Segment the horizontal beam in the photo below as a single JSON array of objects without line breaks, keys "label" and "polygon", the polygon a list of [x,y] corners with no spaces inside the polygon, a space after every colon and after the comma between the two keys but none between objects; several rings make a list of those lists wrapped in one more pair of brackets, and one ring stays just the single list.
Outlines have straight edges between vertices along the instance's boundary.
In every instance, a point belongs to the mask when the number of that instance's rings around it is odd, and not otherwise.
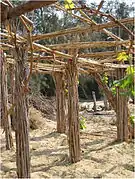
[{"label": "horizontal beam", "polygon": [[[72,60],[73,56],[72,58],[72,55],[66,54],[56,50],[53,50],[49,48],[39,44],[33,42],[33,44],[34,50],[43,51],[47,52],[48,53],[54,54],[58,56],[63,57],[65,59],[70,60],[68,59]],[[107,66],[104,64],[100,64],[98,61],[89,59],[81,58],[79,56],[78,60],[78,64],[82,66],[88,66],[93,68],[94,66],[96,71],[96,68],[100,68],[103,69],[108,68],[108,64]],[[131,41],[126,40],[128,41],[109,41],[109,43],[113,43],[116,44],[116,43],[120,45],[120,43],[128,43]],[[115,66],[111,66],[111,67],[116,68],[120,65],[118,63],[116,67],[116,64]],[[108,43],[106,40],[105,43]],[[100,42],[96,42],[97,43],[102,43]],[[91,43],[95,43],[95,42],[91,42]]]},{"label": "horizontal beam", "polygon": [[105,47],[109,47],[122,45],[124,44],[128,46],[130,45],[130,41],[128,40],[125,40],[121,41],[97,41],[93,42],[95,41],[87,42],[77,42],[62,44],[58,44],[46,46],[46,47],[56,50],[70,49],[74,49],[78,48],[76,49],[92,48],[101,47],[99,48]]},{"label": "horizontal beam", "polygon": [[[117,51],[118,52],[114,51],[105,51],[103,52],[95,52],[91,53],[79,54],[79,57],[86,58],[100,58],[110,56],[117,56],[117,54],[123,52],[123,51]],[[125,52],[126,52],[128,51],[124,51]]]},{"label": "horizontal beam", "polygon": [[[39,35],[35,35],[32,37],[33,41],[41,40],[51,38],[57,37],[65,35],[77,33],[81,33],[93,31],[99,31],[105,28],[110,28],[119,26],[119,25],[113,22],[108,22],[108,23],[93,25],[95,24],[90,25],[86,27],[83,27],[79,26],[81,27],[70,28],[63,30],[58,31],[50,33],[43,34]],[[120,22],[124,24],[127,24],[134,23],[134,18],[124,18],[126,19],[121,19]]]},{"label": "horizontal beam", "polygon": [[5,4],[4,6],[3,3],[1,3],[2,5],[3,10],[1,12],[4,10],[6,10],[6,16],[5,13],[3,17],[3,13],[1,13],[1,17],[2,21],[5,21],[6,19],[10,19],[21,15],[29,12],[42,7],[45,6],[47,6],[57,2],[57,0],[49,0],[37,1],[31,0],[21,5],[16,6],[18,7],[11,8],[7,8]]}]

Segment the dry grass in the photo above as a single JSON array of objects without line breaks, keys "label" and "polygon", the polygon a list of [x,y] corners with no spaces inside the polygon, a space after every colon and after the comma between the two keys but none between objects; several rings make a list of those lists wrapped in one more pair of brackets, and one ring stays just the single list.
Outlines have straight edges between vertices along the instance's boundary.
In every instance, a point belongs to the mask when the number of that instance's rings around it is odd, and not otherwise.
[{"label": "dry grass", "polygon": [[43,119],[42,113],[34,108],[35,107],[31,107],[29,110],[29,115],[30,129],[35,130],[35,129],[39,129],[39,128],[43,127],[43,126],[45,123],[45,119]]}]

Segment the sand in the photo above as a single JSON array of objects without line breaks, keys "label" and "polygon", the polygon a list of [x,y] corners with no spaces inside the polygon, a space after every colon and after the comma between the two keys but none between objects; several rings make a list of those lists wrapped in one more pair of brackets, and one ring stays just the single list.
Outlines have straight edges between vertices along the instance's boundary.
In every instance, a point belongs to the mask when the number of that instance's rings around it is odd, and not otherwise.
[{"label": "sand", "polygon": [[[30,144],[31,166],[31,178],[116,178],[134,178],[134,142],[128,143],[120,143],[116,142],[116,119],[114,111],[101,112],[95,115],[91,112],[85,110],[80,112],[80,116],[83,115],[86,119],[86,124],[87,128],[85,130],[81,130],[81,161],[72,165],[69,160],[69,152],[67,138],[66,134],[58,134],[56,131],[56,121],[46,118],[40,115],[39,116],[44,120],[44,124],[38,129],[30,131]],[[16,178],[15,148],[10,151],[5,151],[5,143],[4,134],[2,134],[2,129],[0,130],[1,136],[1,157],[2,161],[1,168],[1,178]]]}]

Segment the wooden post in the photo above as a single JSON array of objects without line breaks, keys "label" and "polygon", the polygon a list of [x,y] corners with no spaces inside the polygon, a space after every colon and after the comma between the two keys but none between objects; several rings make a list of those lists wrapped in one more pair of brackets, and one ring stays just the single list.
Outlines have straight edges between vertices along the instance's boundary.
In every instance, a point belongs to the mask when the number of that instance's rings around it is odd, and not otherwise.
[{"label": "wooden post", "polygon": [[14,106],[13,110],[12,108],[13,111],[11,115],[11,125],[13,130],[15,131],[16,127],[16,123],[15,112],[15,98],[14,100],[15,96],[15,68],[14,63],[12,66],[11,64],[10,73],[10,80],[11,94],[11,102],[12,106]]},{"label": "wooden post", "polygon": [[93,91],[92,90],[92,95],[94,104],[93,108],[95,113],[97,111],[96,98],[95,92]]},{"label": "wooden post", "polygon": [[17,174],[18,178],[30,178],[30,165],[29,146],[29,126],[28,117],[27,104],[26,89],[24,86],[24,82],[26,75],[26,61],[28,57],[27,50],[25,50],[26,48],[23,43],[18,47],[17,45],[14,52],[15,63],[16,61],[15,68],[15,101],[16,109],[15,107],[16,117],[16,132],[15,130],[16,138],[16,156]]},{"label": "wooden post", "polygon": [[8,150],[12,148],[13,146],[13,142],[11,130],[11,125],[10,116],[8,114],[8,97],[7,80],[7,66],[6,57],[5,59],[4,55],[2,51],[0,56],[1,66],[1,96],[2,112],[2,124],[4,128],[6,141],[6,149]]},{"label": "wooden post", "polygon": [[80,132],[79,115],[78,97],[78,93],[77,78],[78,80],[77,64],[76,51],[72,51],[72,55],[74,55],[74,57],[73,58],[68,60],[67,68],[67,72],[68,92],[68,113],[69,131],[69,153],[71,162],[74,163],[80,161]]},{"label": "wooden post", "polygon": [[[120,87],[117,87],[116,94],[117,101],[116,105],[116,109],[117,123],[117,139],[120,141],[128,141],[129,136],[128,127],[128,120],[129,116],[128,107],[128,97],[120,94],[124,92],[124,90],[119,88]],[[124,69],[117,69],[117,79],[120,79],[124,77]]]},{"label": "wooden post", "polygon": [[92,74],[94,77],[96,81],[99,86],[104,92],[109,102],[112,106],[116,113],[116,97],[113,96],[112,92],[107,85],[108,84],[103,83],[101,75],[99,73],[96,73]]},{"label": "wooden post", "polygon": [[104,100],[104,104],[105,110],[109,110],[109,106],[106,95],[104,94],[103,93]]},{"label": "wooden post", "polygon": [[58,72],[54,74],[56,75],[55,76],[54,79],[55,77],[56,91],[56,109],[57,107],[56,112],[57,128],[57,132],[61,133],[65,133],[66,131],[66,125],[65,110],[65,96],[64,81],[64,74],[59,72]]}]

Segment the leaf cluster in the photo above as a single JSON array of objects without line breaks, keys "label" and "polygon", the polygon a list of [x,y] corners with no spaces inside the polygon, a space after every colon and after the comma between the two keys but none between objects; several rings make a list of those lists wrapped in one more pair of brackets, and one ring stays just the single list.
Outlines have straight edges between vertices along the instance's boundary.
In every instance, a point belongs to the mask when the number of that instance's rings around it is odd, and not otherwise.
[{"label": "leaf cluster", "polygon": [[116,91],[116,87],[120,87],[121,89],[125,89],[125,91],[121,93],[122,95],[129,96],[135,96],[134,83],[134,77],[135,71],[134,67],[129,66],[126,70],[126,74],[125,77],[119,80],[115,80],[113,84],[112,90],[114,93],[115,95]]}]

